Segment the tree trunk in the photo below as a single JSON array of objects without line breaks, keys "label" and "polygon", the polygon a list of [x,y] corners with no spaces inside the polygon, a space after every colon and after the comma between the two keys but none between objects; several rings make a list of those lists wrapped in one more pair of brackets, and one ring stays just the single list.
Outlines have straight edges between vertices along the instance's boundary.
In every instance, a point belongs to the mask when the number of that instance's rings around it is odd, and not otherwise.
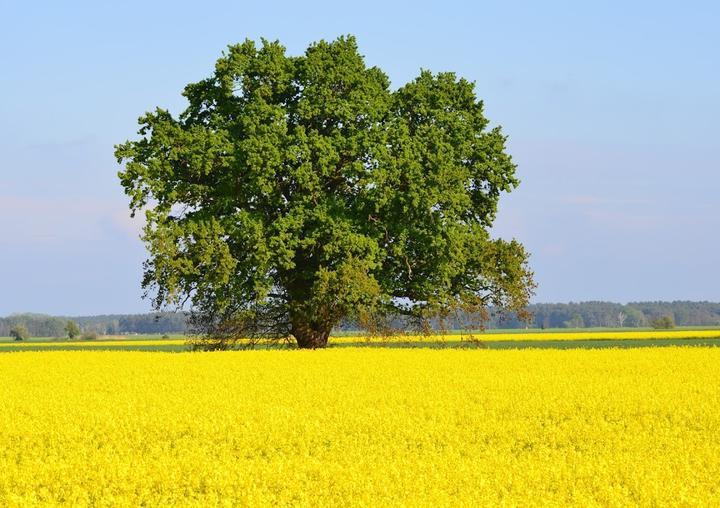
[{"label": "tree trunk", "polygon": [[328,328],[318,327],[306,322],[300,322],[294,321],[292,327],[292,334],[295,338],[297,344],[300,349],[314,349],[323,348],[327,346],[329,336],[331,330]]}]

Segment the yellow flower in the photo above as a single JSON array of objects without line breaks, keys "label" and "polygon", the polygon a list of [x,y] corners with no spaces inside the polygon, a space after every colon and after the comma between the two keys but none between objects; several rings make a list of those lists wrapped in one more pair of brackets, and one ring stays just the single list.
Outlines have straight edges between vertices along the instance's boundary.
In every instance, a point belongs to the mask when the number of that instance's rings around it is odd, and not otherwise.
[{"label": "yellow flower", "polygon": [[172,506],[498,506],[626,506],[720,506],[720,433],[720,348],[683,347],[587,350],[485,350],[358,348],[347,347],[320,351],[283,350],[209,353],[167,353],[104,351],[32,351],[0,354],[0,506]]}]

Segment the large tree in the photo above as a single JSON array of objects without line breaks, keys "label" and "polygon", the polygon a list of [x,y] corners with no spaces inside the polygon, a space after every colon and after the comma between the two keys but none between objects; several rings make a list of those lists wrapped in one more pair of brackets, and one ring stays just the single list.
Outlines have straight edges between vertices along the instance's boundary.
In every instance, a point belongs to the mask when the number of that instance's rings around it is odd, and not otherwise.
[{"label": "large tree", "polygon": [[230,46],[217,62],[211,77],[186,87],[183,94],[190,105],[177,118],[161,108],[140,117],[140,139],[116,146],[116,157],[125,167],[119,174],[133,213],[144,211],[147,221],[143,236],[149,251],[142,282],[157,308],[190,305],[195,322],[215,346],[224,346],[239,337],[293,338],[303,348],[325,347],[332,328],[350,319],[372,328],[400,315],[425,324],[459,310],[478,316],[489,306],[518,311],[526,306],[534,284],[521,243],[490,238],[500,193],[510,191],[519,183],[500,128],[490,128],[472,83],[448,73],[421,72],[416,79],[393,92],[386,74],[376,67],[367,67],[352,36],[312,44],[301,57],[288,56],[280,42],[245,43]]}]

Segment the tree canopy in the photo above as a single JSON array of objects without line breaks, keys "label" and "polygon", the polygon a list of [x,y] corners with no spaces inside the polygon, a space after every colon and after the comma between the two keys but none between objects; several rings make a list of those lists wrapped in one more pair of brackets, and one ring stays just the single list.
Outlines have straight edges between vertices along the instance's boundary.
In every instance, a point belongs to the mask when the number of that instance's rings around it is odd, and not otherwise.
[{"label": "tree canopy", "polygon": [[73,339],[79,336],[81,331],[79,325],[75,321],[69,320],[65,325],[64,329],[69,339]]},{"label": "tree canopy", "polygon": [[489,231],[496,214],[499,196],[518,186],[514,164],[507,152],[501,127],[490,127],[472,83],[453,74],[422,71],[416,79],[393,91],[384,71],[366,65],[352,36],[312,44],[302,56],[288,56],[280,42],[260,41],[229,46],[209,78],[187,85],[183,94],[190,105],[177,117],[159,108],[140,117],[139,139],[115,146],[118,162],[126,166],[119,174],[133,213],[144,211],[147,221],[143,236],[149,251],[142,282],[157,309],[189,305],[196,325],[220,348],[240,337],[294,338],[300,347],[323,347],[332,328],[343,320],[353,319],[371,329],[380,329],[389,316],[403,315],[418,327],[459,310],[476,315],[489,305],[519,312],[525,307],[534,286],[526,252],[520,243],[492,238]]},{"label": "tree canopy", "polygon": [[18,324],[11,328],[9,332],[11,338],[17,341],[25,340],[25,339],[29,338],[29,333],[27,328],[23,324]]}]

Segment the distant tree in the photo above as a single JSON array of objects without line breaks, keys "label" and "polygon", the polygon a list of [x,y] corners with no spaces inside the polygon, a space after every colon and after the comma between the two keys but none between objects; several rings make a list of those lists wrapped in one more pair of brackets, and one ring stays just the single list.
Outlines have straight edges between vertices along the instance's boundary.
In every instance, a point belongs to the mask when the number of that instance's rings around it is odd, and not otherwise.
[{"label": "distant tree", "polygon": [[618,327],[623,327],[626,321],[628,316],[624,309],[617,313],[617,319]]},{"label": "distant tree", "polygon": [[110,335],[116,335],[120,333],[119,319],[112,319],[107,323],[106,328],[106,333]]},{"label": "distant tree", "polygon": [[626,306],[624,311],[627,317],[624,322],[624,326],[631,327],[641,327],[647,325],[647,320],[643,313],[639,310],[631,306]]},{"label": "distant tree", "polygon": [[650,320],[651,326],[656,329],[670,329],[675,327],[675,323],[673,317],[669,315],[662,316],[656,317]]},{"label": "distant tree", "polygon": [[513,190],[519,183],[500,128],[490,128],[472,83],[448,73],[422,72],[416,79],[392,92],[387,75],[377,67],[367,68],[352,36],[320,42],[310,46],[303,56],[290,57],[278,42],[234,44],[216,63],[213,76],[184,88],[189,107],[177,118],[161,108],[140,118],[140,139],[116,146],[116,158],[126,167],[119,175],[133,213],[144,211],[147,221],[143,236],[151,256],[145,266],[143,286],[153,294],[156,309],[192,304],[193,324],[207,335],[209,347],[225,347],[239,337],[294,338],[300,348],[325,347],[332,328],[349,319],[371,330],[381,329],[393,316],[403,315],[409,324],[425,329],[460,311],[486,319],[489,306],[523,313],[535,285],[521,243],[491,238],[489,230],[495,217],[500,194]]},{"label": "distant tree", "polygon": [[584,322],[583,317],[579,314],[575,313],[571,319],[564,322],[564,327],[569,328],[583,328],[584,326]]},{"label": "distant tree", "polygon": [[71,320],[68,320],[65,326],[65,331],[69,339],[74,339],[80,335],[80,329],[79,325],[75,322]]},{"label": "distant tree", "polygon": [[16,341],[20,341],[29,338],[29,332],[26,326],[21,324],[13,326],[10,330],[10,336]]},{"label": "distant tree", "polygon": [[89,329],[82,332],[81,339],[84,340],[94,340],[98,338],[98,332],[93,329]]}]

